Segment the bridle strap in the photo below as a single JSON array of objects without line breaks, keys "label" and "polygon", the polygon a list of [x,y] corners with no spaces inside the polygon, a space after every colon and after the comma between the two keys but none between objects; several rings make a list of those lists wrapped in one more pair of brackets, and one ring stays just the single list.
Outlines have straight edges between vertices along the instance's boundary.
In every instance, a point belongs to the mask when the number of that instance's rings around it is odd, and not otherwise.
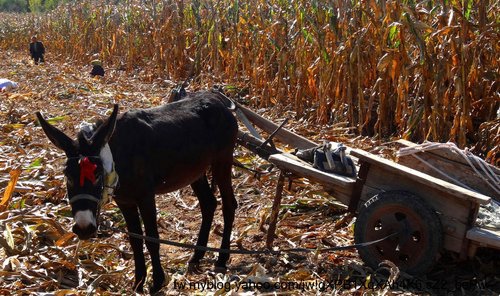
[{"label": "bridle strap", "polygon": [[99,204],[101,200],[91,195],[87,194],[79,194],[70,198],[69,203],[72,204],[76,202],[76,201],[83,200],[89,200],[95,202]]},{"label": "bridle strap", "polygon": [[103,187],[103,192],[100,200],[94,196],[87,194],[79,194],[74,196],[69,199],[69,203],[72,204],[80,200],[87,200],[92,201],[97,203],[100,208],[102,206],[110,201],[118,182],[118,175],[117,175],[113,164],[113,169],[112,173],[105,175],[105,183]]}]

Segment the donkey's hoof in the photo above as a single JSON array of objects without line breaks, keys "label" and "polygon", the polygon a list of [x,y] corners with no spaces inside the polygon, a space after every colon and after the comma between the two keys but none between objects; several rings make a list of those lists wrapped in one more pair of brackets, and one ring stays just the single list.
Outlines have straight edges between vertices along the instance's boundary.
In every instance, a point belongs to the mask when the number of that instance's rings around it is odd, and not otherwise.
[{"label": "donkey's hoof", "polygon": [[227,271],[227,267],[223,266],[215,266],[214,268],[214,272],[217,273],[225,274]]},{"label": "donkey's hoof", "polygon": [[187,273],[190,274],[200,274],[202,273],[202,269],[200,267],[200,263],[195,263],[189,262],[191,263],[188,263]]},{"label": "donkey's hoof", "polygon": [[160,292],[162,287],[151,286],[150,289],[150,295],[162,295],[158,292]]},{"label": "donkey's hoof", "polygon": [[154,285],[150,286],[150,294],[153,295],[159,295],[156,293],[160,292],[164,285],[169,282],[169,280],[165,281],[165,276],[162,270],[162,274],[157,278],[153,278],[153,284]]},{"label": "donkey's hoof", "polygon": [[134,292],[139,293],[137,294],[142,294],[144,291],[144,278],[140,277],[137,278],[143,278],[140,280],[136,280],[133,287]]}]

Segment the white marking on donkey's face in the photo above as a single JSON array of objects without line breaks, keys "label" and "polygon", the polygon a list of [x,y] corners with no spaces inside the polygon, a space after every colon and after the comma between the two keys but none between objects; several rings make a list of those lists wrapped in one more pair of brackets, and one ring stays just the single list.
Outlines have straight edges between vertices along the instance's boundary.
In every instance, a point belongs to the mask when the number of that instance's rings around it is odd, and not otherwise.
[{"label": "white marking on donkey's face", "polygon": [[[106,143],[104,147],[101,149],[100,153],[100,157],[103,163],[104,170],[106,173],[110,173],[112,171],[113,167],[113,157],[110,149],[109,144]],[[94,130],[94,126],[88,123],[83,123],[80,125],[80,129],[86,133],[89,137],[93,134]]]},{"label": "white marking on donkey's face", "polygon": [[[82,229],[86,228],[90,225],[97,226],[95,214],[88,210],[78,211],[74,216],[74,221],[77,226]],[[113,168],[113,157],[109,146],[106,142],[106,144],[101,150],[99,155],[103,164],[103,168],[106,174],[112,172]],[[84,122],[80,127],[83,131],[89,135],[89,136],[93,134],[94,130],[93,126]]]},{"label": "white marking on donkey's face", "polygon": [[108,144],[107,144],[101,149],[100,153],[100,157],[102,161],[104,170],[107,174],[108,173],[112,172],[113,168],[113,157],[110,148]]},{"label": "white marking on donkey's face", "polygon": [[84,229],[86,228],[90,225],[96,226],[96,219],[94,214],[89,210],[86,210],[82,211],[77,211],[74,217],[75,224],[78,225],[79,228]]}]

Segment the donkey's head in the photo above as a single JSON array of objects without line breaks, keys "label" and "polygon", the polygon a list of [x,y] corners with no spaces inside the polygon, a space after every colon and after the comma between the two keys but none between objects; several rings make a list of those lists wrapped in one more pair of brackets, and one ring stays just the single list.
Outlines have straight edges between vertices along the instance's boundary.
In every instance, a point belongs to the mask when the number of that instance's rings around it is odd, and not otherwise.
[{"label": "donkey's head", "polygon": [[72,210],[74,221],[73,231],[81,239],[87,239],[94,236],[97,230],[97,221],[98,215],[101,205],[105,203],[110,193],[108,186],[115,185],[117,180],[114,171],[113,159],[109,147],[108,142],[114,130],[118,112],[118,105],[114,105],[113,111],[109,118],[100,124],[95,130],[92,128],[83,128],[79,133],[76,140],[71,139],[65,133],[53,126],[45,120],[39,112],[36,113],[41,126],[49,139],[55,146],[64,151],[67,157],[66,165],[64,172],[66,178],[67,194]]}]

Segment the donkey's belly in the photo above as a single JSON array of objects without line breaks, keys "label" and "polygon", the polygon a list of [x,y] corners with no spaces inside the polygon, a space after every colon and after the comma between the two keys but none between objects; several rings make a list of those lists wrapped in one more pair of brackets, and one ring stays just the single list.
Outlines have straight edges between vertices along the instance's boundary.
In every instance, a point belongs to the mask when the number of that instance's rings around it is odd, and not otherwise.
[{"label": "donkey's belly", "polygon": [[165,176],[155,187],[155,193],[166,193],[174,191],[187,186],[191,184],[198,179],[204,175],[207,169],[208,165],[203,164],[199,164],[198,166],[189,167],[185,167],[181,169],[175,170],[171,173]]}]

